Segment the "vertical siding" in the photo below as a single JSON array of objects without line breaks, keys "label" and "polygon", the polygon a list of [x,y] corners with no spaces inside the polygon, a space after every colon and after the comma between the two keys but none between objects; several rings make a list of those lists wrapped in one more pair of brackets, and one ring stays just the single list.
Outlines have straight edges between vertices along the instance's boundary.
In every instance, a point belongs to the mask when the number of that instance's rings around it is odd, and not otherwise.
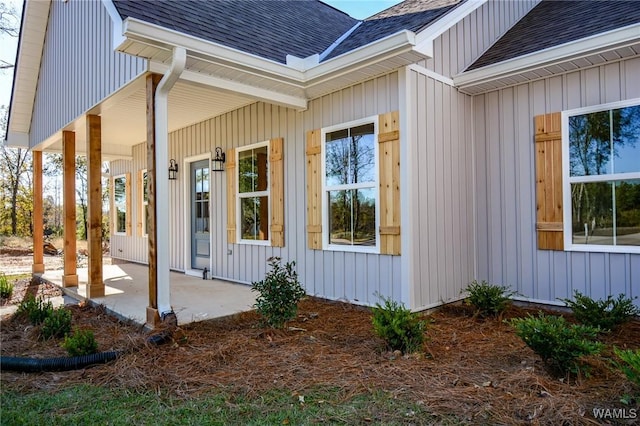
[{"label": "vertical siding", "polygon": [[409,139],[411,168],[414,172],[413,189],[416,210],[414,216],[414,223],[410,224],[414,260],[413,269],[417,282],[411,284],[414,308],[426,307],[457,298],[461,290],[473,279],[474,269],[472,167],[472,146],[470,137],[471,97],[460,93],[454,88],[414,71],[409,71],[409,100],[410,120]]},{"label": "vertical siding", "polygon": [[640,70],[640,57],[569,73],[476,96],[473,101],[476,164],[475,189],[477,193],[477,223],[478,278],[512,286],[525,297],[551,302],[570,296],[574,289],[596,298],[623,293],[630,297],[640,296],[640,255],[545,251],[537,250],[535,231],[535,172],[533,134],[533,116],[541,114],[640,97],[640,87],[634,82]]},{"label": "vertical siding", "polygon": [[[398,110],[398,75],[393,73],[342,90],[311,101],[308,110],[301,112],[265,103],[255,103],[234,111],[170,133],[169,138],[169,156],[177,161],[180,167],[177,180],[170,182],[170,268],[185,271],[185,239],[184,224],[189,218],[185,213],[185,180],[190,174],[184,162],[186,158],[213,152],[217,146],[225,150],[280,137],[284,138],[285,208],[285,246],[281,248],[227,243],[226,180],[225,173],[211,173],[212,227],[212,276],[248,283],[262,279],[267,271],[267,258],[278,255],[284,261],[296,261],[298,273],[309,294],[373,305],[378,299],[375,294],[399,298],[401,284],[400,257],[357,253],[308,250],[306,240],[306,175],[305,136],[307,131],[392,111]],[[146,238],[113,236],[112,251],[114,256],[141,262],[147,262]],[[143,144],[133,148],[134,160],[113,162],[112,174],[131,172],[133,177],[146,163],[146,152]]]},{"label": "vertical siding", "polygon": [[115,52],[112,48],[112,29],[111,20],[100,0],[52,2],[45,40],[30,132],[30,146],[35,146],[141,73],[146,70],[146,60]]},{"label": "vertical siding", "polygon": [[531,10],[541,0],[490,0],[472,12],[457,24],[435,39],[434,44],[434,57],[419,64],[435,72],[449,77],[457,75],[469,66],[519,20]]}]

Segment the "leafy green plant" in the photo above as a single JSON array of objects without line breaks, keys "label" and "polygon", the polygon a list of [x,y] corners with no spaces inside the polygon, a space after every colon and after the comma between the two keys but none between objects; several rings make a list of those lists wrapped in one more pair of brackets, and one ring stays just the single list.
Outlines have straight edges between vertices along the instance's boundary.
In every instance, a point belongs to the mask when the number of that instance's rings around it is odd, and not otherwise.
[{"label": "leafy green plant", "polygon": [[17,311],[17,315],[25,315],[33,325],[37,325],[43,322],[53,311],[52,303],[48,300],[46,301],[41,297],[36,298],[33,294],[27,294],[23,300],[19,305]]},{"label": "leafy green plant", "polygon": [[573,312],[575,317],[580,323],[591,326],[600,328],[603,330],[611,330],[617,326],[629,320],[632,316],[640,314],[640,309],[634,306],[633,299],[627,298],[621,293],[616,300],[610,295],[604,300],[595,300],[582,294],[577,289],[574,293],[574,300],[566,299],[562,299]]},{"label": "leafy green plant", "polygon": [[517,293],[509,291],[509,286],[499,286],[494,284],[490,284],[486,281],[479,282],[475,280],[464,289],[469,295],[467,299],[476,309],[476,313],[483,317],[490,316],[497,316],[506,310],[511,302],[510,297]]},{"label": "leafy green plant", "polygon": [[61,306],[60,308],[54,309],[49,316],[44,319],[42,327],[42,336],[46,339],[53,337],[62,338],[71,331],[72,316],[71,311]]},{"label": "leafy green plant", "polygon": [[254,305],[257,311],[263,318],[266,324],[274,328],[283,328],[285,323],[295,317],[297,313],[297,304],[306,294],[304,289],[299,282],[297,273],[294,269],[295,265],[295,261],[289,262],[282,267],[280,264],[280,258],[274,257],[269,260],[271,269],[262,281],[252,283],[252,290],[259,294]]},{"label": "leafy green plant", "polygon": [[616,368],[624,373],[628,380],[635,384],[640,390],[640,349],[632,350],[624,350],[614,347],[614,354],[623,362],[613,361],[613,364]]},{"label": "leafy green plant", "polygon": [[604,348],[601,343],[594,341],[600,330],[590,326],[570,324],[566,322],[565,317],[549,315],[540,312],[536,318],[530,314],[523,318],[516,318],[508,321],[515,329],[518,336],[532,349],[537,353],[552,370],[563,373],[573,373],[588,372],[587,366],[582,366],[579,359],[584,356],[597,354]]},{"label": "leafy green plant", "polygon": [[405,353],[413,352],[419,349],[422,345],[424,341],[424,333],[426,329],[426,321],[420,319],[420,315],[412,312],[403,305],[389,299],[383,298],[384,306],[377,303],[373,310],[373,314],[372,321],[375,333],[380,337],[383,338],[391,350],[399,350]]},{"label": "leafy green plant", "polygon": [[10,283],[8,279],[4,273],[0,273],[0,298],[4,299],[8,299],[12,296],[14,288],[14,284]]},{"label": "leafy green plant", "polygon": [[73,333],[70,335],[65,336],[64,342],[62,343],[62,347],[67,350],[68,354],[71,356],[78,356],[89,355],[97,352],[98,346],[92,330],[86,329],[75,329]]}]

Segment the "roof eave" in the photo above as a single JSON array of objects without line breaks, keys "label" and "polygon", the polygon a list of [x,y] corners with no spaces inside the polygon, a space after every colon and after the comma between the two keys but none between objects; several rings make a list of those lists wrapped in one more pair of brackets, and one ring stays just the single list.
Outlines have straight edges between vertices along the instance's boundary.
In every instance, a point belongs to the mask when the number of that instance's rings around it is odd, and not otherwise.
[{"label": "roof eave", "polygon": [[[23,147],[28,146],[28,136],[30,129],[33,108],[45,37],[50,6],[51,2],[31,1],[25,1],[24,5],[17,52],[9,111],[9,117],[7,125],[7,145],[12,146]],[[27,141],[25,145],[25,135],[27,135]]]},{"label": "roof eave", "polygon": [[556,64],[561,62],[579,58],[634,44],[640,41],[640,23],[638,23],[560,45],[469,71],[464,71],[453,78],[455,85],[463,92],[475,86]]}]

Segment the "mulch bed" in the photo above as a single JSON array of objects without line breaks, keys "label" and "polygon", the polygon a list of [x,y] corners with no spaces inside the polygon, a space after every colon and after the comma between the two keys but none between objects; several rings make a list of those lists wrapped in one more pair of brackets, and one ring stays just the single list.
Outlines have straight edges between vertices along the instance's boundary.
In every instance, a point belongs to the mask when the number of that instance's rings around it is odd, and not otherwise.
[{"label": "mulch bed", "polygon": [[[26,374],[2,371],[1,382],[3,388],[26,392],[38,389],[55,391],[71,384],[89,383],[116,389],[149,390],[179,398],[198,396],[218,388],[251,396],[258,396],[271,389],[288,389],[294,394],[320,386],[340,389],[345,398],[379,389],[403,399],[423,404],[435,415],[453,415],[468,423],[515,424],[599,424],[592,416],[592,409],[622,407],[619,400],[622,395],[638,393],[622,375],[609,369],[602,358],[590,358],[591,376],[584,378],[557,378],[548,372],[541,361],[514,333],[511,327],[498,319],[476,319],[468,305],[449,305],[429,315],[428,340],[420,354],[403,355],[385,350],[384,343],[372,333],[370,310],[364,308],[315,298],[307,298],[299,304],[299,314],[286,330],[263,329],[256,313],[250,312],[223,319],[192,323],[177,330],[171,343],[158,347],[146,344],[147,333],[139,326],[124,323],[111,317],[100,307],[72,306],[74,324],[94,329],[100,350],[129,350],[127,354],[110,364],[69,372]],[[3,318],[1,326],[1,354],[7,356],[51,357],[64,355],[58,341],[38,341],[39,329],[18,318]],[[607,345],[635,348],[640,347],[640,321],[635,320],[602,338]],[[538,309],[512,306],[504,317],[523,316]]]}]

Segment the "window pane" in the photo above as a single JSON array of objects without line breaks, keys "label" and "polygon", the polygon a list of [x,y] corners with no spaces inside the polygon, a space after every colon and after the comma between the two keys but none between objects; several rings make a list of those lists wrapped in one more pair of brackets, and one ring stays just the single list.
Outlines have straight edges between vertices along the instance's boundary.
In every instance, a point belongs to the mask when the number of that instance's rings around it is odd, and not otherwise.
[{"label": "window pane", "polygon": [[375,181],[375,155],[374,128],[373,124],[367,124],[346,130],[333,132],[326,135],[325,146],[325,162],[326,184],[330,186],[369,182]]},{"label": "window pane", "polygon": [[126,231],[126,211],[124,207],[118,206],[117,208],[116,206],[117,222],[116,232],[121,233],[125,233]]},{"label": "window pane", "polygon": [[114,179],[114,199],[115,203],[122,203],[126,202],[126,177],[119,177]]},{"label": "window pane", "polygon": [[613,126],[617,131],[614,135],[614,152],[612,170],[613,173],[619,173],[640,172],[640,105],[614,110],[612,111]]},{"label": "window pane", "polygon": [[328,191],[329,203],[329,244],[346,245],[375,246],[376,242],[375,221],[375,188],[369,188],[365,189],[356,189],[340,191]]},{"label": "window pane", "polygon": [[143,200],[144,202],[148,202],[148,173],[145,171],[143,174]]},{"label": "window pane", "polygon": [[268,197],[250,197],[248,198],[241,198],[240,202],[241,234],[241,238],[247,240],[269,240],[268,229]]},{"label": "window pane", "polygon": [[629,180],[627,181],[616,182],[615,192],[616,206],[616,245],[631,245],[640,246],[640,180]]},{"label": "window pane", "polygon": [[640,131],[640,105],[623,108],[597,112],[569,117],[570,175],[575,176],[600,175],[613,173],[640,172],[640,146],[638,142]]},{"label": "window pane", "polygon": [[574,244],[621,245],[640,245],[640,180],[627,180],[629,181],[609,182],[581,183],[571,184],[572,200],[572,227]]},{"label": "window pane", "polygon": [[239,152],[239,193],[263,191],[267,190],[268,184],[268,151],[266,146],[258,148]]}]

